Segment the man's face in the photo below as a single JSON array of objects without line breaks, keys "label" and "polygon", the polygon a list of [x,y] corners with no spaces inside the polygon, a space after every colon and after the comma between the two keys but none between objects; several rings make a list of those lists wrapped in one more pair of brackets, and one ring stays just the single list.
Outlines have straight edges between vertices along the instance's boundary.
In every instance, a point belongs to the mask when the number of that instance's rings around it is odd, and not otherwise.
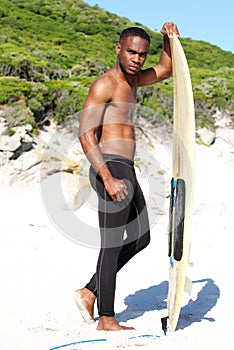
[{"label": "man's face", "polygon": [[116,47],[116,52],[118,56],[118,61],[121,68],[124,73],[128,74],[133,76],[137,74],[143,66],[145,62],[149,48],[149,42],[141,37],[135,36],[130,36],[120,42]]}]

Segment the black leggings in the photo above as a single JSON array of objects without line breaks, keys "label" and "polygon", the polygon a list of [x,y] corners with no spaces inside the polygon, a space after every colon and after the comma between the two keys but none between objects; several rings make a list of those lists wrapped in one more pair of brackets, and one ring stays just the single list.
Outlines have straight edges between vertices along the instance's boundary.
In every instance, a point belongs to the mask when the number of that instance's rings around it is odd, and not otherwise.
[{"label": "black leggings", "polygon": [[99,222],[101,237],[101,247],[98,259],[96,272],[85,287],[92,291],[97,297],[98,312],[100,316],[114,316],[114,304],[116,280],[116,273],[135,255],[149,244],[150,240],[150,234],[148,216],[145,200],[141,189],[137,180],[133,163],[131,160],[118,156],[103,154],[104,158],[107,163],[111,173],[115,178],[122,179],[125,183],[128,189],[129,194],[126,199],[120,202],[113,201],[106,191],[102,180],[92,167],[90,169],[90,181],[92,186],[98,194],[99,203],[98,208]]}]

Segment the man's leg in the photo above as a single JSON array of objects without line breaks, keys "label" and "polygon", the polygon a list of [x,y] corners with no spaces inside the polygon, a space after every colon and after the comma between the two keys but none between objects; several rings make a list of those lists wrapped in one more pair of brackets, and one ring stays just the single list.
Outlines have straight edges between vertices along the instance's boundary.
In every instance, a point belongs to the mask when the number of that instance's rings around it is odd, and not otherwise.
[{"label": "man's leg", "polygon": [[[100,318],[97,329],[104,330],[113,330],[126,329],[126,327],[120,326],[114,318],[114,300],[116,273],[121,268],[138,252],[148,245],[149,241],[149,229],[147,212],[143,195],[138,184],[136,193],[133,194],[134,200],[123,209],[117,208],[105,208],[102,206],[108,204],[108,197],[101,182],[96,183],[95,188],[99,195],[99,219],[102,235],[102,246],[98,260],[97,273],[93,275],[90,281],[83,290],[87,297],[90,295],[95,298],[98,294],[98,306]],[[133,185],[136,180],[131,169],[129,176],[129,166],[126,167],[127,173],[123,176],[123,168],[121,165],[121,175],[129,180]],[[126,228],[127,234],[127,239],[125,244],[123,244],[123,238],[124,228]],[[89,306],[90,310],[94,302],[91,297]],[[112,171],[115,177],[116,162]],[[113,202],[109,201],[110,206],[113,206]]]},{"label": "man's leg", "polygon": [[[116,247],[103,249],[99,264],[103,270],[98,279],[101,283],[102,286],[107,286],[103,289],[104,295],[100,295],[100,301],[104,304],[100,306],[100,310],[110,311],[109,312],[109,317],[114,310],[114,301],[115,283],[116,273],[134,256],[148,245],[150,241],[150,234],[148,214],[144,197],[136,178],[134,180],[134,193],[131,202],[128,207],[127,211],[125,207],[124,213],[120,211],[116,218],[115,226],[118,222],[122,246],[118,245]],[[107,237],[109,243],[109,236],[118,236],[116,229],[111,228],[109,233],[107,229]],[[111,277],[112,279],[113,290],[108,289],[108,297],[105,292],[108,287],[108,281],[111,281]],[[104,322],[102,322],[103,317],[100,317],[101,322],[99,322],[98,329],[108,329],[103,327]],[[109,266],[114,267],[114,277],[110,268],[108,271]],[[127,236],[125,240],[123,240],[124,234],[125,230]],[[126,215],[123,220],[124,214],[127,215],[127,224],[125,224],[126,220]],[[99,314],[103,316],[107,316],[108,312],[107,313]],[[113,216],[109,218],[113,221]],[[99,287],[98,289],[98,296],[99,298]],[[107,309],[109,304],[110,310]],[[105,280],[99,280],[99,278],[103,279]],[[101,289],[100,293],[102,293]],[[107,222],[108,224],[108,217]]]},{"label": "man's leg", "polygon": [[89,323],[89,324],[94,322],[94,305],[96,298],[96,297],[90,290],[86,288],[84,288],[76,290],[74,295],[75,301],[85,322]]},{"label": "man's leg", "polygon": [[131,208],[127,226],[126,227],[127,238],[121,252],[118,263],[118,271],[134,256],[146,247],[150,242],[150,230],[149,226],[148,213],[144,197],[141,189],[136,179],[136,186],[133,199],[131,204]]}]

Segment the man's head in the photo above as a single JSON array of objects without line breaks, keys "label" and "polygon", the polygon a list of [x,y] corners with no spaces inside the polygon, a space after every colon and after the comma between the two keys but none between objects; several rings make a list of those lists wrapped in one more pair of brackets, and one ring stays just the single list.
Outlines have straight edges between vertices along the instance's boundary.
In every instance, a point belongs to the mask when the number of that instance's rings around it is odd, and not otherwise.
[{"label": "man's head", "polygon": [[144,39],[148,41],[149,45],[150,43],[150,38],[148,34],[141,28],[137,27],[131,27],[124,29],[121,33],[119,39],[119,43],[123,42],[127,37],[132,36],[137,36]]},{"label": "man's head", "polygon": [[124,73],[133,76],[139,72],[143,66],[147,57],[148,52],[150,44],[150,38],[148,34],[142,29],[138,27],[130,27],[122,31],[120,35],[119,41],[116,45],[116,52],[118,56],[118,62],[121,69]]}]

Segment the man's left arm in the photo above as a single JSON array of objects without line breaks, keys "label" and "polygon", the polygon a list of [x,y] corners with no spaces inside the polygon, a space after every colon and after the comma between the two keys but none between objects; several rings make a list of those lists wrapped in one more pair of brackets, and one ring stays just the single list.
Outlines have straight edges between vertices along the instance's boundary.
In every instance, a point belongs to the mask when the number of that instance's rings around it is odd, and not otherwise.
[{"label": "man's left arm", "polygon": [[159,63],[155,66],[141,71],[138,78],[138,86],[150,85],[170,77],[172,73],[172,62],[170,45],[169,38],[175,33],[179,37],[179,32],[176,24],[172,22],[167,22],[162,26],[161,32],[163,35],[163,46]]}]

